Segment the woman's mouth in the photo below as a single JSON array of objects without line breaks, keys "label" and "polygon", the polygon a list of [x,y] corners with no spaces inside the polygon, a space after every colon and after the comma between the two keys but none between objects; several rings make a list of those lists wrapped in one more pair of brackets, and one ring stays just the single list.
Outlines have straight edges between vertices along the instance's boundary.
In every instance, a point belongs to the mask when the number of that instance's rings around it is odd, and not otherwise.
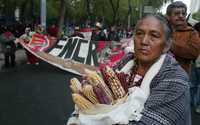
[{"label": "woman's mouth", "polygon": [[147,49],[141,48],[143,49],[139,49],[139,52],[145,55],[149,54],[151,52]]}]

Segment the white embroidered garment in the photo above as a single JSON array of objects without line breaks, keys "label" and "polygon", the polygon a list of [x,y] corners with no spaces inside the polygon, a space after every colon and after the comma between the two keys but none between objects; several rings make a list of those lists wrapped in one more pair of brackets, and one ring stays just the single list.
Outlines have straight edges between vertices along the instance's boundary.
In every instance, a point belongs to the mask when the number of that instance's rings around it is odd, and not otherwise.
[{"label": "white embroidered garment", "polygon": [[152,80],[159,71],[164,61],[166,55],[164,53],[158,60],[157,62],[152,65],[145,75],[142,82],[140,87],[136,86],[129,88],[129,95],[125,103],[120,104],[114,108],[110,111],[105,113],[99,113],[95,115],[87,115],[80,112],[79,113],[79,119],[82,125],[104,125],[121,124],[128,124],[128,122],[132,120],[139,121],[142,115],[141,113],[144,108],[144,105],[150,93],[150,84]]}]

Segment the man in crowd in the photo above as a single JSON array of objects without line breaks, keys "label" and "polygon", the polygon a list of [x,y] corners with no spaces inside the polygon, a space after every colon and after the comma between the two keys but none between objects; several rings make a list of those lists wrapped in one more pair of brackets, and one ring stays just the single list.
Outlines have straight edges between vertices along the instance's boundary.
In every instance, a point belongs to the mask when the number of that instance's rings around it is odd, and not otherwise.
[{"label": "man in crowd", "polygon": [[98,21],[95,25],[95,28],[92,33],[91,40],[94,41],[106,41],[107,39],[105,32],[104,32],[102,24],[99,22]]},{"label": "man in crowd", "polygon": [[52,24],[52,25],[48,27],[47,32],[50,36],[57,37],[58,33],[58,27],[54,24]]},{"label": "man in crowd", "polygon": [[172,44],[171,51],[174,55],[176,59],[182,67],[183,68],[184,68],[186,72],[190,75],[191,71],[191,61],[196,59],[198,56],[200,52],[200,39],[198,35],[198,32],[191,27],[187,25],[186,17],[187,13],[187,9],[186,5],[182,2],[181,1],[177,1],[172,3],[167,7],[167,17],[173,31],[173,40]]},{"label": "man in crowd", "polygon": [[2,48],[2,50],[4,54],[5,66],[4,64],[5,68],[11,67],[9,66],[14,67],[16,64],[15,60],[16,44],[14,43],[15,37],[12,32],[11,33],[10,27],[5,26],[2,28],[3,32],[0,36],[0,41]]},{"label": "man in crowd", "polygon": [[118,35],[117,30],[115,25],[114,25],[110,27],[110,30],[108,34],[108,41],[115,41],[119,42],[120,40],[119,36]]}]

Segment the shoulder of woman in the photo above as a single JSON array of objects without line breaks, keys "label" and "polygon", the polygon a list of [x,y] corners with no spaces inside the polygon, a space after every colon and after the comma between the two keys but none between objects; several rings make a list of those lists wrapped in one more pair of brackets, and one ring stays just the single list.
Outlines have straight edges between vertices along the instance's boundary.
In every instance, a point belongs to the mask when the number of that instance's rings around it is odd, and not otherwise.
[{"label": "shoulder of woman", "polygon": [[162,67],[158,73],[155,78],[156,78],[156,81],[163,81],[171,83],[169,84],[174,83],[180,83],[184,85],[188,86],[189,82],[189,78],[186,72],[182,69],[178,63],[172,56],[168,55],[167,55]]}]

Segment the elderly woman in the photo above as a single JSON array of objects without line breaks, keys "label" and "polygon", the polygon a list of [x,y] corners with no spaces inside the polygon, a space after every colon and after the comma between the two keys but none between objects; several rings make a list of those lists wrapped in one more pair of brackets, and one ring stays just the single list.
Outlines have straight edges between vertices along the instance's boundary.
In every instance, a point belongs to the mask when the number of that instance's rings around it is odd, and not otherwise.
[{"label": "elderly woman", "polygon": [[[124,61],[127,65],[125,65],[125,71],[123,66],[122,70],[129,74],[129,98],[130,96],[134,97],[130,99],[134,100],[130,104],[135,106],[125,105],[121,111],[125,113],[117,112],[112,117],[119,116],[118,118],[119,120],[122,116],[124,119],[124,115],[128,117],[128,123],[119,121],[119,124],[138,125],[191,125],[190,114],[189,88],[188,83],[189,79],[185,72],[175,60],[172,56],[168,55],[167,52],[169,50],[171,42],[171,31],[168,26],[166,21],[164,18],[157,15],[148,15],[139,20],[135,28],[134,47],[135,45],[134,52],[135,63],[129,63],[129,60]],[[73,123],[70,125],[74,125],[73,120],[67,123]],[[97,125],[92,123],[89,125]],[[122,66],[123,61],[120,64]],[[127,108],[126,106],[131,106]],[[130,113],[132,115],[127,115]],[[108,124],[114,124],[112,123],[108,123]]]}]

